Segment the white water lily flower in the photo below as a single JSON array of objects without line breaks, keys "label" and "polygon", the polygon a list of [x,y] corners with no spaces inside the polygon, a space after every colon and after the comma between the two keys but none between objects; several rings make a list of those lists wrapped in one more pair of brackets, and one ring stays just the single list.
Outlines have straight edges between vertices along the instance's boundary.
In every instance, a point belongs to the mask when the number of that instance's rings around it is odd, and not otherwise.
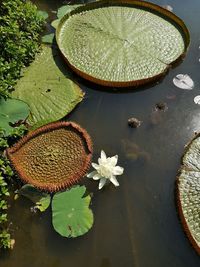
[{"label": "white water lily flower", "polygon": [[124,170],[125,169],[119,166],[116,166],[118,160],[118,156],[117,155],[112,157],[106,157],[106,155],[104,151],[102,149],[101,153],[101,157],[98,159],[98,163],[100,164],[92,163],[92,165],[95,170],[87,175],[88,178],[91,178],[95,180],[100,180],[99,185],[99,189],[101,189],[106,183],[107,182],[112,182],[115,186],[119,186],[119,184],[116,178],[116,175],[122,175]]}]

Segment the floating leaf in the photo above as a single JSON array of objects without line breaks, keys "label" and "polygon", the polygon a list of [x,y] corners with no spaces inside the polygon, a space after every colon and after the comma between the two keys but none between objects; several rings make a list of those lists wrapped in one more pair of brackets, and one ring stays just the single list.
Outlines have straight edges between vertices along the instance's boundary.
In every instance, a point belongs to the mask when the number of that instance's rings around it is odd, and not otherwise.
[{"label": "floating leaf", "polygon": [[177,182],[177,195],[178,205],[180,217],[187,235],[189,238],[192,244],[200,255],[200,134],[198,134],[187,147],[184,155],[182,161],[182,166],[178,175]]},{"label": "floating leaf", "polygon": [[45,21],[48,17],[48,13],[45,11],[40,10],[37,12],[39,16],[41,16]]},{"label": "floating leaf", "polygon": [[4,100],[2,97],[0,100],[0,129],[4,130],[3,131],[5,136],[9,135],[13,130],[14,128],[9,124],[13,124],[21,120],[25,120],[28,116],[30,111],[28,106],[25,102],[15,99],[10,99]]},{"label": "floating leaf", "polygon": [[83,6],[83,4],[77,4],[75,5],[65,5],[59,8],[57,13],[57,17],[60,19],[65,15],[69,13],[73,10],[77,8],[78,7]]},{"label": "floating leaf", "polygon": [[89,206],[91,199],[90,195],[83,197],[86,191],[85,186],[78,186],[71,188],[71,190],[55,194],[52,201],[52,220],[54,228],[59,234],[65,237],[77,237],[82,235],[86,233],[92,227],[93,223],[93,214]]},{"label": "floating leaf", "polygon": [[22,100],[23,100],[29,104],[31,112],[30,116],[28,118],[28,123],[35,128],[43,125],[53,121],[56,121],[62,118],[72,111],[75,106],[83,99],[84,94],[76,84],[72,81],[66,77],[68,73],[63,65],[61,60],[58,54],[52,54],[51,48],[44,46],[41,53],[37,55],[35,61],[25,70],[24,75],[18,82],[13,93],[13,96]]},{"label": "floating leaf", "polygon": [[52,44],[53,42],[53,38],[54,40],[55,34],[54,33],[50,33],[52,34],[44,35],[42,38],[42,42],[45,43]]},{"label": "floating leaf", "polygon": [[60,19],[57,19],[51,22],[52,27],[54,27],[56,29],[60,21]]},{"label": "floating leaf", "polygon": [[24,196],[30,200],[34,203],[36,204],[36,208],[40,210],[42,212],[46,210],[49,207],[51,198],[50,199],[50,195],[46,193],[40,191],[33,186],[29,184],[25,184],[27,185],[22,186],[20,190],[18,190],[18,194]]},{"label": "floating leaf", "polygon": [[154,80],[164,74],[171,64],[184,55],[189,44],[189,33],[182,20],[177,17],[172,13],[162,8],[150,3],[140,1],[126,2],[120,3],[116,0],[110,2],[102,1],[94,3],[90,3],[76,9],[62,18],[56,32],[56,37],[58,45],[69,66],[82,77],[103,85],[114,86],[127,86],[143,84]]},{"label": "floating leaf", "polygon": [[200,95],[198,95],[194,97],[194,103],[200,105]]},{"label": "floating leaf", "polygon": [[173,80],[174,85],[179,88],[188,90],[192,90],[194,87],[194,83],[192,79],[191,79],[189,75],[185,74],[178,74]]},{"label": "floating leaf", "polygon": [[87,132],[78,125],[72,122],[58,122],[49,124],[30,132],[16,143],[13,147],[8,148],[6,151],[8,157],[13,167],[22,181],[29,183],[41,189],[46,190],[51,192],[66,188],[78,182],[87,172],[90,166],[92,154],[92,142]]}]

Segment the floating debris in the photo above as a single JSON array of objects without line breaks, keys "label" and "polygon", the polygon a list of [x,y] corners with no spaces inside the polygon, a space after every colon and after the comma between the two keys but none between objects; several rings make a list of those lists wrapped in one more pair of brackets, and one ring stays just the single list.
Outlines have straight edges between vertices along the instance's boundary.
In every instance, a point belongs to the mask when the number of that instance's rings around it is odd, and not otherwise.
[{"label": "floating debris", "polygon": [[200,95],[198,95],[194,97],[194,103],[200,105]]},{"label": "floating debris", "polygon": [[140,126],[142,122],[143,121],[141,121],[136,118],[132,117],[133,118],[129,118],[128,121],[128,125],[133,128],[137,128],[140,127]]},{"label": "floating debris", "polygon": [[171,12],[173,12],[173,7],[169,5],[163,5],[162,7],[167,10]]},{"label": "floating debris", "polygon": [[186,74],[178,74],[173,80],[174,85],[179,88],[188,90],[192,90],[194,87],[194,83],[190,76]]},{"label": "floating debris", "polygon": [[164,111],[168,110],[168,108],[167,103],[163,102],[158,102],[157,104],[156,102],[155,109],[157,111]]}]

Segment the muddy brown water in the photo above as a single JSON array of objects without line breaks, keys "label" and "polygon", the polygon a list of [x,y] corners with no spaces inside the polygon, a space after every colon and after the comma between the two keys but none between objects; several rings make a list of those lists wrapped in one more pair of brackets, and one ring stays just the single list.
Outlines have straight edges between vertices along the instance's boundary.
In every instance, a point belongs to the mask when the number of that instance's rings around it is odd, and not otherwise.
[{"label": "muddy brown water", "polygon": [[[190,31],[191,37],[191,45],[186,57],[179,66],[171,70],[160,83],[135,90],[119,91],[104,90],[99,86],[85,82],[78,77],[74,76],[86,93],[85,99],[66,119],[75,121],[88,130],[94,142],[94,162],[96,162],[102,148],[109,155],[119,154],[119,165],[125,168],[124,175],[119,177],[120,187],[107,186],[103,191],[98,191],[96,182],[85,181],[89,191],[93,192],[92,207],[95,217],[94,227],[85,236],[74,239],[67,239],[60,236],[52,229],[50,208],[45,214],[34,214],[30,212],[30,202],[23,199],[14,202],[10,210],[10,217],[13,223],[11,227],[16,243],[14,250],[10,252],[1,252],[0,259],[0,266],[7,267],[124,267],[200,267],[200,259],[190,244],[184,233],[177,214],[175,200],[175,180],[184,146],[193,136],[195,131],[200,131],[200,106],[194,104],[193,98],[200,93],[200,78],[199,71],[200,45],[199,16],[200,4],[199,0],[188,1],[184,0],[167,1],[161,0],[152,2],[162,5],[171,5],[174,12],[184,20]],[[180,73],[191,75],[196,87],[190,91],[178,89],[174,86],[172,81],[173,77]],[[67,1],[38,0],[34,1],[41,9],[46,10],[51,14],[51,19],[54,15],[51,11],[56,9]],[[144,123],[137,129],[129,128],[126,121],[131,117],[136,117]],[[161,101],[167,103],[168,109],[158,114],[152,113],[155,104]]]}]

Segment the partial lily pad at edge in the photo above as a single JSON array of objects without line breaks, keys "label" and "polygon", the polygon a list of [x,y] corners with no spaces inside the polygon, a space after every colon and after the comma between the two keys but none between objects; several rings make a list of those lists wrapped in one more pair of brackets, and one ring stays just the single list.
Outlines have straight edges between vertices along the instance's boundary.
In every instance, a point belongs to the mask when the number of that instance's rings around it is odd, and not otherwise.
[{"label": "partial lily pad at edge", "polygon": [[65,192],[57,193],[55,194],[52,201],[52,221],[55,231],[59,233],[62,237],[77,237],[83,235],[89,231],[93,224],[93,220],[94,220],[92,211],[89,207],[91,199],[90,195],[84,196],[86,190],[85,186],[76,186]]},{"label": "partial lily pad at edge", "polygon": [[65,5],[59,8],[57,14],[58,19],[60,19],[65,15],[68,13],[69,13],[78,7],[85,5],[83,4],[77,4],[73,5]]},{"label": "partial lily pad at edge", "polygon": [[13,97],[20,99],[26,102],[30,107],[31,112],[29,117],[27,121],[32,127],[34,129],[51,122],[59,120],[66,116],[70,112],[71,112],[78,103],[82,101],[84,94],[77,84],[76,84],[71,80],[69,78],[69,74],[66,67],[57,51],[53,53],[51,48],[47,46],[43,46],[40,54],[38,54],[35,60],[24,72],[24,76],[20,79],[15,87],[15,91],[12,93]]},{"label": "partial lily pad at edge", "polygon": [[179,173],[177,177],[177,198],[179,215],[185,231],[188,237],[196,251],[200,254],[200,134],[198,134],[191,142],[186,148],[185,154],[182,159],[182,165],[180,169]]},{"label": "partial lily pad at edge", "polygon": [[24,102],[20,100],[16,99],[10,99],[4,100],[2,97],[0,100],[0,128],[3,132],[4,134],[2,135],[6,136],[10,134],[13,130],[14,128],[9,124],[14,124],[18,122],[18,121],[25,120],[28,116],[30,112],[29,106]]}]

